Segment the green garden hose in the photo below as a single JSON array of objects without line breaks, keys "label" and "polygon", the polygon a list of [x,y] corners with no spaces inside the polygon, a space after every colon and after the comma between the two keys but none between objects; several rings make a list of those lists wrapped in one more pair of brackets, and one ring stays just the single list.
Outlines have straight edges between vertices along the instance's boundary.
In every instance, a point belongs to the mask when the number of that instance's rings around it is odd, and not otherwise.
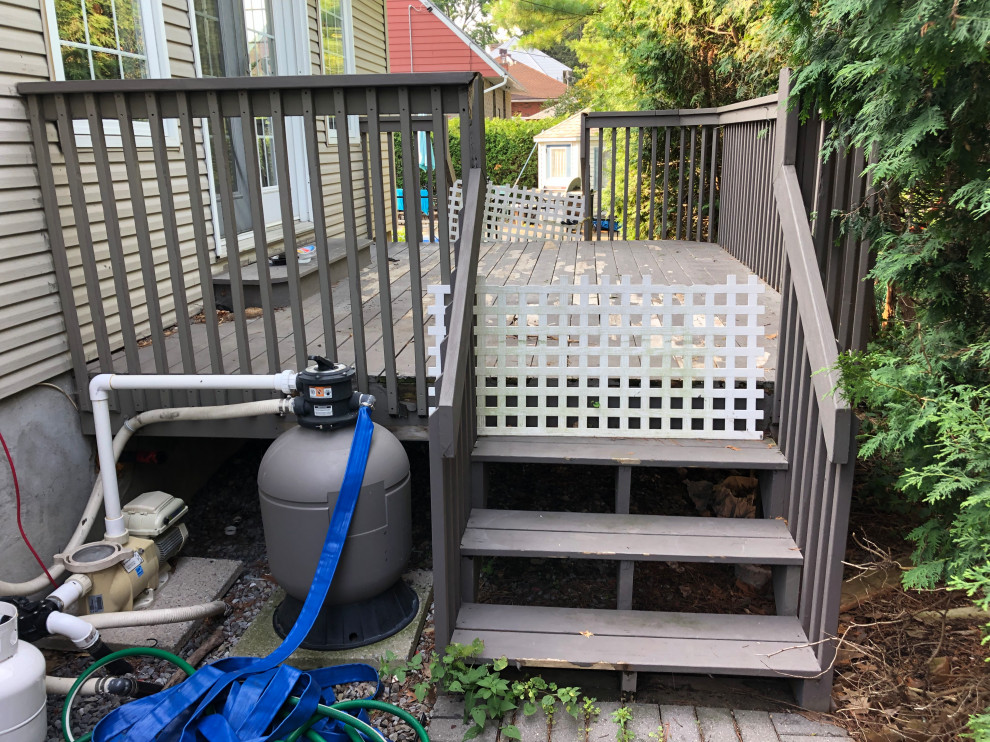
[{"label": "green garden hose", "polygon": [[[413,715],[398,706],[381,701],[369,699],[338,702],[330,706],[319,704],[313,716],[303,725],[287,736],[284,742],[295,742],[304,737],[311,742],[327,742],[324,738],[309,727],[324,718],[331,718],[344,724],[344,729],[352,742],[363,742],[359,732],[371,739],[384,736],[365,722],[345,712],[352,709],[364,709],[381,711],[396,716],[412,728],[421,742],[430,742],[425,729]],[[153,648],[128,648],[113,653],[93,663],[80,675],[67,694],[62,714],[62,729],[65,742],[90,742],[92,733],[88,732],[77,738],[72,736],[70,725],[71,709],[75,696],[83,683],[100,668],[117,659],[134,656],[143,656],[166,660],[180,669],[188,676],[194,674],[195,669],[180,657],[161,649]],[[298,698],[292,697],[287,703],[294,704],[298,702]]]}]

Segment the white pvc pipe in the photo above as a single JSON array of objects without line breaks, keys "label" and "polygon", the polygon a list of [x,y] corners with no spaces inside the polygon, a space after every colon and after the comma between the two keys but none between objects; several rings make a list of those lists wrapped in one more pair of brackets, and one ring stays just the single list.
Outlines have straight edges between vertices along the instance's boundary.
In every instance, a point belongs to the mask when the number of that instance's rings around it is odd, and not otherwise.
[{"label": "white pvc pipe", "polygon": [[74,575],[65,581],[62,586],[53,591],[47,598],[57,604],[59,610],[64,610],[70,607],[80,598],[87,593],[92,587],[92,580],[85,574]]},{"label": "white pvc pipe", "polygon": [[[69,693],[77,678],[73,677],[65,677],[45,676],[45,689],[48,694],[65,695]],[[104,678],[91,678],[85,681],[75,694],[78,696],[92,696],[100,694],[101,690],[97,687]]]},{"label": "white pvc pipe", "polygon": [[[163,422],[227,419],[274,414],[284,414],[292,412],[290,399],[276,399],[217,406],[162,409],[143,412],[127,420],[113,439],[112,448],[114,465],[109,470],[115,473],[117,460],[133,435],[146,425]],[[70,552],[83,543],[90,531],[103,501],[103,478],[101,473],[97,478],[82,516],[63,552]],[[20,582],[0,582],[0,595],[25,596],[40,592],[51,584],[43,574],[31,580]],[[67,571],[62,564],[54,564],[48,568],[53,578],[57,579]]]},{"label": "white pvc pipe", "polygon": [[226,609],[226,604],[222,601],[214,601],[208,603],[184,607],[97,614],[82,616],[81,619],[89,625],[98,629],[157,625],[187,621],[222,614]]},{"label": "white pvc pipe", "polygon": [[89,389],[93,410],[94,425],[100,469],[103,480],[103,498],[105,510],[106,540],[125,543],[128,536],[121,510],[120,499],[113,452],[113,438],[110,420],[108,392],[114,390],[277,390],[289,395],[295,387],[295,372],[285,371],[272,375],[143,375],[99,374],[91,380]]},{"label": "white pvc pipe", "polygon": [[99,640],[99,631],[88,623],[83,621],[80,617],[56,611],[49,614],[46,620],[46,628],[50,634],[55,634],[69,638],[78,649],[88,649]]}]

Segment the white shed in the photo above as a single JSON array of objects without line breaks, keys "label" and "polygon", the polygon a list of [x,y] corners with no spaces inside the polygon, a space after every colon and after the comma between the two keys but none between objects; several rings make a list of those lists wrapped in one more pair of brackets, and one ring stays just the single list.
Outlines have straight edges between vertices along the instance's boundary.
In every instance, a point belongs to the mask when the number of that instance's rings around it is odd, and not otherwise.
[{"label": "white shed", "polygon": [[[538,187],[543,190],[564,191],[573,180],[580,177],[581,113],[577,113],[534,137],[534,141],[538,146]],[[591,158],[592,186],[596,189],[598,152],[598,145],[594,135],[592,139]]]}]

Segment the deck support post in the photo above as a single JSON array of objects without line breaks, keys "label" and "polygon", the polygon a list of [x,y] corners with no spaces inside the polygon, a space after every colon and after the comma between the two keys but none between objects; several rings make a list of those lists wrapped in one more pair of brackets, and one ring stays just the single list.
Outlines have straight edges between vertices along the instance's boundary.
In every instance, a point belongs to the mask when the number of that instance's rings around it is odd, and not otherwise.
[{"label": "deck support post", "polygon": [[484,462],[472,462],[471,479],[472,485],[471,502],[472,508],[487,508],[489,482],[488,471]]},{"label": "deck support post", "polygon": [[[631,561],[620,561],[617,570],[617,601],[616,606],[618,610],[632,610],[632,599],[634,568],[635,563]],[[616,514],[629,514],[630,510],[632,466],[618,466],[616,472],[615,509]],[[625,676],[629,673],[623,673],[623,686],[625,686]],[[635,678],[631,683],[635,691]],[[636,673],[631,673],[634,677]]]},{"label": "deck support post", "polygon": [[638,674],[637,672],[631,672],[621,671],[621,682],[620,689],[622,693],[634,694],[637,688]]},{"label": "deck support post", "polygon": [[763,508],[764,517],[769,518],[785,517],[786,509],[786,498],[789,487],[789,470],[775,471],[762,472],[760,478],[760,492]]},{"label": "deck support post", "polygon": [[794,681],[793,690],[797,704],[801,707],[812,711],[825,712],[830,712],[832,682],[834,670],[830,668],[818,677]]}]

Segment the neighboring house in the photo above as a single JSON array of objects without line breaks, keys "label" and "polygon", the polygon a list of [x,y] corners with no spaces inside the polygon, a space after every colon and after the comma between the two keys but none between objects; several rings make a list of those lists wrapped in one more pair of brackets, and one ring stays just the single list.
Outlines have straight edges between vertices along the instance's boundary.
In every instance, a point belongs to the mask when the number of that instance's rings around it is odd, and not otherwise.
[{"label": "neighboring house", "polygon": [[[534,136],[534,141],[538,146],[538,188],[546,190],[564,191],[580,174],[581,113],[577,113],[558,124]],[[599,151],[595,135],[591,139],[591,173],[593,190],[597,190]]]},{"label": "neighboring house", "polygon": [[502,59],[503,55],[508,56],[511,62],[525,65],[558,81],[567,84],[571,83],[572,73],[571,68],[537,49],[530,49],[519,47],[519,38],[513,37],[503,42],[490,46],[488,51],[497,59]]},{"label": "neighboring house", "polygon": [[392,73],[456,72],[465,71],[479,72],[484,76],[486,83],[484,102],[486,118],[507,118],[511,116],[512,93],[519,87],[510,74],[481,46],[474,41],[437,7],[427,0],[387,0],[388,18],[388,44],[389,68]]},{"label": "neighboring house", "polygon": [[[43,528],[39,506],[24,514],[28,528],[38,535],[42,554],[60,550],[78,516],[94,474],[89,440],[78,434],[80,421],[63,398],[36,385],[52,380],[73,393],[70,361],[25,99],[16,94],[19,82],[117,78],[177,78],[387,72],[385,0],[145,0],[0,0],[0,429],[11,443],[21,477],[40,496],[56,498],[45,507]],[[97,261],[105,321],[116,343],[121,326],[110,268],[107,232],[120,229],[129,285],[142,286],[134,204],[131,199],[116,120],[106,120],[105,125],[118,219],[111,225],[99,218],[101,197],[89,128],[76,126],[72,137],[80,155],[81,179],[69,184],[63,153],[67,144],[53,126],[47,132],[75,301],[87,353],[95,357],[90,305],[79,250],[92,251]],[[175,306],[165,239],[166,220],[159,198],[159,177],[147,122],[135,121],[139,170],[163,323],[168,326],[180,311],[194,313],[202,294],[192,230],[194,221],[205,221],[213,274],[224,271],[228,246],[220,236],[224,216],[216,198],[213,173],[217,143],[225,141],[202,122],[195,122],[203,213],[194,213],[173,119],[164,122],[170,186],[175,194],[174,218],[189,307]],[[300,240],[313,239],[312,207],[302,132],[287,132],[293,214],[281,213],[270,118],[258,117],[251,132],[231,124],[225,133],[228,139],[255,137],[258,149],[258,168],[264,193],[262,214],[249,208],[244,195],[245,163],[234,158],[235,197],[233,207],[242,262],[253,254],[253,239],[245,233],[260,218],[265,224],[271,252],[281,251],[281,223],[290,219]],[[331,119],[318,121],[319,157],[324,186],[323,195],[330,237],[342,234],[343,218],[336,152],[338,141]],[[0,559],[6,580],[31,572],[9,517],[0,522]],[[69,188],[79,189],[88,204],[93,226],[91,238],[79,238],[75,229]],[[137,337],[149,334],[149,312],[142,292],[133,294]],[[0,511],[10,514],[14,497],[10,480],[0,473]],[[355,187],[355,217],[364,220],[363,190]],[[351,136],[350,149],[360,157],[360,143]]]},{"label": "neighboring house", "polygon": [[510,75],[519,83],[520,89],[512,92],[512,116],[530,117],[546,108],[550,102],[562,96],[567,90],[566,84],[546,75],[541,72],[521,63],[513,63],[505,67]]}]

